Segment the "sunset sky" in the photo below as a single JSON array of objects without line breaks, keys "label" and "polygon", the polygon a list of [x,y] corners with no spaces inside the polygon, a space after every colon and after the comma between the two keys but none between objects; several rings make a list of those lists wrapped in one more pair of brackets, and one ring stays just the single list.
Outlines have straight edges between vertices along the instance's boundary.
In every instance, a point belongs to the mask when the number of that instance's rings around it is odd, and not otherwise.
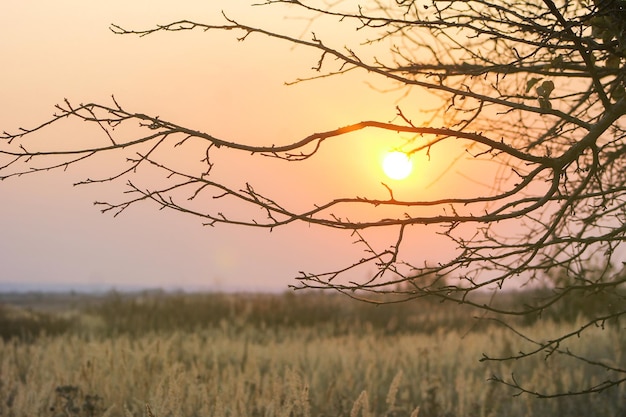
[{"label": "sunset sky", "polygon": [[[362,71],[288,86],[284,83],[311,76],[319,55],[300,47],[254,35],[239,43],[235,32],[209,32],[160,33],[142,38],[116,35],[109,30],[111,22],[130,29],[144,29],[183,18],[206,23],[223,23],[222,10],[230,17],[251,25],[263,25],[305,38],[312,28],[296,13],[288,19],[268,8],[249,8],[241,1],[134,1],[85,2],[63,1],[8,2],[0,7],[3,22],[0,28],[0,130],[13,131],[46,121],[65,97],[73,103],[97,102],[111,105],[111,95],[128,110],[149,114],[225,139],[254,144],[289,143],[314,133],[365,120],[391,121],[395,116],[395,107],[405,91],[380,93],[391,85]],[[80,289],[85,285],[100,288],[153,287],[230,290],[283,290],[301,270],[319,272],[344,265],[347,259],[358,259],[361,251],[349,234],[297,224],[273,231],[244,229],[231,226],[203,227],[200,219],[160,210],[149,204],[139,205],[116,217],[101,213],[92,203],[96,200],[119,199],[125,189],[123,183],[75,187],[71,184],[106,170],[108,162],[100,160],[58,172],[30,175],[0,182],[0,290],[9,290],[19,284],[35,289],[59,284]],[[369,131],[332,141],[313,160],[299,165],[278,161],[254,161],[245,155],[227,156],[216,168],[220,173],[248,179],[256,188],[296,206],[307,206],[330,197],[366,195],[383,198],[388,194],[381,181],[393,186],[396,192],[419,200],[449,193],[462,177],[452,175],[450,181],[433,183],[453,156],[433,153],[430,162],[418,154],[411,176],[401,182],[385,178],[380,165],[383,153],[402,143],[400,137]],[[445,250],[430,229],[422,240],[419,233],[410,241],[418,259],[436,259]],[[356,34],[352,28],[332,25],[314,28],[339,48]],[[82,127],[73,122],[51,132],[46,139],[62,144],[81,139]],[[428,108],[433,99],[414,92],[403,99],[413,106]]]}]

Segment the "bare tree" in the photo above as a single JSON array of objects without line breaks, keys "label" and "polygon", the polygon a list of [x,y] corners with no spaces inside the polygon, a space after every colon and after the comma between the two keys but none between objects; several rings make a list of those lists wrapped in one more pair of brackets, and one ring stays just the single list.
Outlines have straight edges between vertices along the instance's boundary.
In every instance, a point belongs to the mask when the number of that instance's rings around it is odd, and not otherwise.
[{"label": "bare tree", "polygon": [[[156,117],[127,110],[113,98],[112,104],[59,104],[57,114],[39,126],[2,133],[0,179],[67,167],[103,153],[117,153],[126,165],[102,179],[87,179],[80,184],[127,181],[126,199],[119,202],[97,202],[103,212],[121,213],[129,206],[144,202],[200,217],[208,225],[230,224],[271,229],[297,222],[347,231],[363,246],[366,255],[332,271],[301,272],[294,287],[332,289],[375,303],[405,301],[427,296],[477,307],[496,320],[542,314],[581,294],[608,297],[589,313],[583,326],[544,342],[526,337],[537,349],[490,360],[517,359],[541,353],[566,355],[606,371],[606,380],[568,392],[536,392],[514,379],[497,379],[522,391],[544,397],[599,392],[626,382],[624,364],[583,357],[565,347],[567,341],[593,327],[611,325],[626,313],[623,288],[626,281],[623,259],[626,236],[626,133],[622,117],[626,112],[626,4],[619,0],[604,0],[555,3],[551,0],[400,1],[340,2],[320,6],[314,1],[268,0],[259,6],[274,7],[276,13],[300,13],[311,20],[328,19],[338,25],[354,25],[366,41],[339,47],[309,32],[296,36],[259,25],[246,25],[227,15],[219,25],[184,20],[136,31],[114,25],[110,29],[117,34],[146,36],[156,32],[201,31],[234,31],[241,40],[260,35],[319,52],[319,59],[314,62],[315,75],[295,82],[365,70],[374,82],[380,78],[393,82],[399,92],[424,90],[437,96],[441,104],[430,113],[431,123],[412,123],[422,109],[400,99],[393,121],[364,121],[312,134],[283,145],[258,146],[221,138]],[[234,188],[211,175],[214,164],[220,164],[218,148],[294,162],[314,158],[325,144],[362,130],[392,131],[406,139],[402,150],[410,155],[430,153],[451,143],[471,159],[469,177],[478,177],[485,166],[497,167],[489,192],[479,187],[434,200],[409,200],[396,197],[392,188],[386,185],[387,199],[348,195],[311,203],[302,211],[289,210],[289,203],[256,191],[253,182]],[[28,138],[68,120],[86,121],[101,132],[89,144],[69,150],[37,150]],[[423,226],[453,242],[457,250],[448,260],[430,264],[411,251],[407,237]],[[521,307],[484,302],[485,289],[497,293],[510,280],[517,285],[538,283],[549,288],[542,296]],[[202,163],[182,167],[170,161],[164,149],[189,146],[202,156]],[[163,180],[140,186],[140,168],[160,172]],[[223,212],[220,201],[263,210]],[[387,243],[369,240],[369,231],[386,229]],[[382,207],[385,214],[361,208]],[[125,128],[135,136],[119,134]]]}]

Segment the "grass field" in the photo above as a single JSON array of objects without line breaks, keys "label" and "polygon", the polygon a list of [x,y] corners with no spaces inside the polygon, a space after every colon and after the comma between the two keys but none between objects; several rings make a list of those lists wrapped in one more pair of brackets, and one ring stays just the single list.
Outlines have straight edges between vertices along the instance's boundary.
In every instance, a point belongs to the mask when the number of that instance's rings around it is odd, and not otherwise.
[{"label": "grass field", "polygon": [[[479,313],[459,306],[423,301],[406,304],[375,307],[341,297],[317,294],[254,295],[172,294],[153,293],[132,296],[113,294],[103,297],[72,296],[4,297],[0,313],[0,417],[9,416],[295,416],[415,416],[426,417],[513,416],[625,416],[626,390],[624,386],[591,396],[567,397],[547,400],[525,395],[514,397],[515,391],[501,384],[487,381],[493,374],[507,378],[513,374],[520,383],[546,392],[564,391],[603,380],[607,374],[595,368],[582,366],[568,357],[542,355],[514,362],[478,362],[483,355],[505,356],[531,347],[514,333],[494,323],[471,318]],[[575,352],[623,366],[626,339],[618,326],[607,326],[565,346]],[[575,328],[579,319],[559,320],[546,318],[516,323],[536,339],[546,339]]]}]

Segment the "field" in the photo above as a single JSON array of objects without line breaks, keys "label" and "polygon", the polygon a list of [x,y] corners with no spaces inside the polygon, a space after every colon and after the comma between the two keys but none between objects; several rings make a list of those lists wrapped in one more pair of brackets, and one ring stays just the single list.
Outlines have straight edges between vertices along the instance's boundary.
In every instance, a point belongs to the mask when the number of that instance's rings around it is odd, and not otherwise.
[{"label": "field", "polygon": [[[596,395],[540,399],[529,395],[513,396],[517,392],[500,383],[489,381],[493,374],[510,380],[512,373],[520,383],[544,392],[565,391],[606,379],[604,372],[557,355],[514,361],[478,361],[483,355],[504,356],[532,347],[528,343],[496,322],[472,318],[480,313],[463,307],[424,300],[408,304],[377,306],[354,302],[345,297],[314,293],[271,295],[167,294],[157,292],[131,295],[109,294],[105,296],[65,295],[0,295],[0,417],[25,416],[287,416],[418,416],[422,417],[519,416],[626,416],[626,387],[622,386]],[[623,366],[626,340],[618,325],[595,329],[591,335],[571,342],[567,347],[581,354]],[[535,338],[544,340],[577,327],[579,318],[542,317],[515,323]]]}]

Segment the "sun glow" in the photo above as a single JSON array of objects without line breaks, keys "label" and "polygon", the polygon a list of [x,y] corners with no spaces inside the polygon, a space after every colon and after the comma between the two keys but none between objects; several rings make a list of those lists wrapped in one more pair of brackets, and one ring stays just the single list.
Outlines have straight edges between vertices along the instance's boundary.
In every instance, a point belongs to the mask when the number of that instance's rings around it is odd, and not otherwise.
[{"label": "sun glow", "polygon": [[412,161],[406,153],[398,151],[393,151],[386,154],[382,163],[382,167],[385,174],[390,178],[396,180],[402,180],[409,176],[413,167]]}]

